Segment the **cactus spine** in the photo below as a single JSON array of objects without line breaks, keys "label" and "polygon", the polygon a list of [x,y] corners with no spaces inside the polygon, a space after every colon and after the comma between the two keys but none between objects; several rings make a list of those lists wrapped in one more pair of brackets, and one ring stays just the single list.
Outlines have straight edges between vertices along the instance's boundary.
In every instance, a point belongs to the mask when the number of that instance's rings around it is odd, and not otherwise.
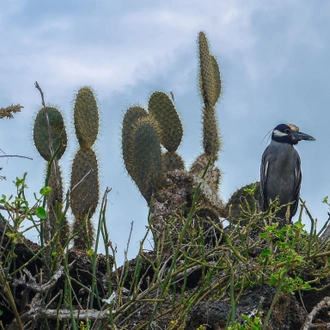
[{"label": "cactus spine", "polygon": [[52,189],[52,191],[48,197],[47,202],[47,218],[45,222],[44,238],[46,242],[50,241],[56,231],[59,231],[59,239],[62,246],[66,243],[67,238],[69,234],[69,226],[66,218],[62,218],[63,186],[60,166],[58,161],[62,156],[65,151],[67,143],[67,135],[62,115],[59,110],[53,107],[47,107],[41,109],[37,114],[34,124],[33,136],[35,145],[40,154],[47,162],[47,168],[49,172],[48,180],[48,184]]},{"label": "cactus spine", "polygon": [[97,103],[93,93],[89,87],[83,87],[77,93],[74,109],[74,122],[76,135],[79,143],[80,148],[75,156],[72,166],[70,203],[73,215],[74,215],[73,232],[76,235],[74,239],[74,248],[79,249],[85,249],[90,248],[94,241],[94,229],[90,219],[94,213],[98,203],[99,195],[98,166],[97,159],[92,147],[98,135],[99,117]]}]

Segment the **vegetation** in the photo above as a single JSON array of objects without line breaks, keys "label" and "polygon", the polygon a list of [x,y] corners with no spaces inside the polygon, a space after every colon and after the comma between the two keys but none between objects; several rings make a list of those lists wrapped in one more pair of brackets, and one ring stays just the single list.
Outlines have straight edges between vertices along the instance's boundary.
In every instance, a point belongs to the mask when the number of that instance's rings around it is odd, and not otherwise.
[{"label": "vegetation", "polygon": [[[284,224],[276,215],[282,207],[275,200],[265,213],[259,209],[258,182],[248,185],[237,191],[225,206],[219,197],[220,172],[216,164],[221,146],[215,108],[221,93],[220,67],[210,51],[205,33],[199,35],[200,89],[203,105],[203,151],[188,171],[177,149],[181,142],[183,132],[180,118],[170,98],[159,90],[151,95],[147,111],[138,105],[129,108],[124,117],[122,129],[122,150],[125,167],[149,206],[148,225],[135,260],[126,260],[122,266],[117,265],[115,249],[110,240],[106,224],[107,188],[100,201],[97,160],[92,147],[97,137],[99,116],[94,93],[86,86],[77,93],[74,111],[74,120],[79,149],[73,161],[70,191],[63,197],[59,160],[65,151],[67,139],[63,118],[58,110],[45,105],[43,92],[36,82],[42,97],[42,107],[35,120],[34,131],[35,145],[47,164],[45,183],[31,204],[25,197],[26,177],[15,179],[16,196],[0,195],[0,206],[0,329],[231,329],[310,329],[327,322],[328,296],[330,268],[329,236],[326,231],[330,218],[318,232],[314,219],[303,201],[297,223]],[[40,245],[30,242],[24,235],[32,228],[36,228],[41,239]],[[154,249],[148,253],[142,247],[150,232],[154,239]],[[96,228],[92,228],[91,218],[99,202],[101,204]],[[307,231],[302,221],[304,210],[311,222],[311,230]],[[69,227],[66,214],[70,207],[74,216],[73,226]],[[21,232],[22,221],[28,221],[29,227]],[[105,251],[105,255],[98,253],[101,244]],[[226,228],[224,218],[230,221]]]}]

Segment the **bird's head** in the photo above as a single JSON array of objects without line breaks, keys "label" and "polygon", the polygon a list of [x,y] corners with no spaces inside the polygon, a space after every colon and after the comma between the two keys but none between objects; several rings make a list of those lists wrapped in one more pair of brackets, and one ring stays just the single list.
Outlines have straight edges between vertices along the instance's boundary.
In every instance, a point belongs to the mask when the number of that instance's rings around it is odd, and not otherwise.
[{"label": "bird's head", "polygon": [[286,143],[294,145],[298,143],[299,141],[304,140],[311,141],[315,141],[315,138],[309,135],[299,131],[299,127],[293,124],[281,124],[277,126],[276,126],[272,133],[272,140],[278,142],[282,143]]}]

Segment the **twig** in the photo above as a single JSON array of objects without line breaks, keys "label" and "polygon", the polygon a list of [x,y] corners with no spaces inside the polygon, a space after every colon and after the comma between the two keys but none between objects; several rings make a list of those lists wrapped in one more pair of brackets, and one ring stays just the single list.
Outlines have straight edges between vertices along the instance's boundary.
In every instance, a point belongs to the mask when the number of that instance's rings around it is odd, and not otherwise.
[{"label": "twig", "polygon": [[308,315],[302,328],[300,329],[303,330],[307,330],[312,329],[312,323],[315,317],[321,310],[325,310],[329,309],[330,305],[330,297],[328,296],[326,296],[318,303]]},{"label": "twig", "polygon": [[13,157],[18,158],[22,158],[32,160],[34,159],[26,156],[16,155],[10,155],[4,154],[6,155],[1,155],[0,158],[9,157],[7,158]]},{"label": "twig", "polygon": [[46,108],[45,102],[44,99],[44,94],[40,86],[36,80],[35,84],[35,88],[37,88],[39,90],[41,97],[43,107]]},{"label": "twig", "polygon": [[27,289],[31,290],[38,293],[44,293],[48,291],[55,285],[59,278],[63,275],[64,271],[64,267],[60,266],[59,268],[54,274],[48,282],[41,285],[36,283],[35,279],[30,272],[26,269],[23,270],[29,279],[28,283],[27,281],[26,283],[25,276],[24,274],[20,279],[15,279],[12,284],[15,286],[21,285]]}]

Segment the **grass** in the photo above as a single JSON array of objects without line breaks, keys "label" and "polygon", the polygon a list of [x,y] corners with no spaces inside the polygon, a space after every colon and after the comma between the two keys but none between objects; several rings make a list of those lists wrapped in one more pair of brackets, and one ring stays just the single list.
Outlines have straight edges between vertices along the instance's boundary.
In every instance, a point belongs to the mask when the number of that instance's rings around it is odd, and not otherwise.
[{"label": "grass", "polygon": [[[266,212],[252,212],[242,206],[242,219],[246,225],[232,224],[225,229],[220,222],[211,222],[215,235],[211,245],[204,232],[203,219],[197,216],[199,185],[196,189],[191,209],[175,214],[167,223],[162,238],[155,242],[154,251],[145,252],[142,247],[148,235],[152,230],[152,203],[150,207],[149,223],[135,260],[126,260],[123,266],[117,267],[115,248],[110,244],[106,223],[106,208],[109,189],[105,191],[100,210],[95,245],[88,251],[77,251],[73,260],[70,247],[75,234],[70,236],[65,247],[55,244],[57,233],[51,240],[38,247],[32,247],[20,232],[21,223],[25,220],[32,222],[30,228],[36,228],[41,233],[45,201],[49,191],[43,187],[32,206],[25,199],[25,177],[16,180],[17,196],[1,196],[0,205],[4,211],[1,217],[6,229],[2,232],[0,258],[1,308],[4,314],[9,312],[19,329],[33,329],[37,326],[43,329],[119,329],[184,329],[191,312],[203,301],[227,301],[230,307],[227,323],[227,329],[243,329],[249,323],[252,329],[266,329],[279,296],[284,292],[294,295],[299,292],[324,289],[330,274],[329,254],[329,239],[320,240],[320,236],[325,229],[327,224],[318,232],[313,218],[309,215],[313,227],[307,233],[302,222],[302,211],[297,222],[278,228],[275,215],[278,210],[276,203]],[[264,285],[274,287],[276,291],[267,315],[251,319],[236,314],[236,306],[240,299],[247,291]],[[185,224],[176,240],[168,236],[176,222]],[[97,254],[102,245],[106,255]],[[29,256],[22,262],[22,250]],[[7,328],[3,317],[0,324],[2,328]],[[170,243],[170,252],[163,248]],[[302,208],[308,211],[304,202]]]}]

